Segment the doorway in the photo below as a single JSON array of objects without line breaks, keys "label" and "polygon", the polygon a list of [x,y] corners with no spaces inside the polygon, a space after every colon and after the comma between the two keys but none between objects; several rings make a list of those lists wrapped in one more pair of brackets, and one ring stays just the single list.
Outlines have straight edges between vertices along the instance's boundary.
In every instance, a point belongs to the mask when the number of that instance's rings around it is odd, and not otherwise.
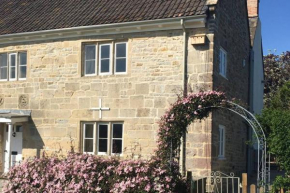
[{"label": "doorway", "polygon": [[9,145],[8,136],[9,134],[8,129],[8,125],[5,125],[4,138],[3,142],[5,143],[3,144],[4,150],[4,172],[8,172],[9,170],[9,165],[12,167],[20,163],[21,163],[22,159],[23,138],[23,126],[21,125],[13,125],[12,127],[11,138],[11,154],[10,165],[9,162],[9,155],[8,151]]}]

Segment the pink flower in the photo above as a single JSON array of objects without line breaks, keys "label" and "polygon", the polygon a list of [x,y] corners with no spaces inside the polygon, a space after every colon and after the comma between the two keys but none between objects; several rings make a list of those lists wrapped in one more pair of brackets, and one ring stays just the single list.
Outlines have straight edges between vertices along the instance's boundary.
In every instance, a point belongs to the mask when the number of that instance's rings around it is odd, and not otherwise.
[{"label": "pink flower", "polygon": [[147,184],[144,189],[145,191],[149,192],[151,188],[151,185],[149,184]]}]

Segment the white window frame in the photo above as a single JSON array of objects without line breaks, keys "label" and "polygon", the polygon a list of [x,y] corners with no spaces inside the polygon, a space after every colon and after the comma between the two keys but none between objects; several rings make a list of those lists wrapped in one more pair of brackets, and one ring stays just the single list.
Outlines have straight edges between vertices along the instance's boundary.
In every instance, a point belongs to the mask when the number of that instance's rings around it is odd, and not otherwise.
[{"label": "white window frame", "polygon": [[[0,81],[8,81],[9,79],[9,65],[8,60],[9,56],[8,53],[2,53],[0,54],[4,54],[2,55],[6,54],[7,59],[6,64],[6,74],[7,78],[5,79],[0,79]],[[0,67],[0,72],[1,72],[3,67]]]},{"label": "white window frame", "polygon": [[[112,75],[112,55],[113,57],[112,48],[112,43],[107,43],[105,44],[99,44],[99,58],[98,62],[99,70],[99,75]],[[105,58],[105,59],[109,59],[109,72],[106,72],[102,73],[101,70],[101,59],[102,61],[101,55],[101,51],[102,51],[101,47],[103,46],[107,46],[109,45],[110,47],[109,51],[110,55],[109,58]]]},{"label": "white window frame", "polygon": [[[18,65],[17,66],[19,67],[17,68],[19,73],[18,74],[19,78],[18,76],[18,80],[26,80],[27,74],[27,52],[19,52],[18,55],[19,55],[18,59],[19,57],[18,61]],[[21,53],[26,53],[26,64],[25,65],[21,65],[20,62],[21,57],[20,56]],[[26,71],[25,78],[20,78],[20,77],[21,72],[20,67],[24,66],[26,67]]]},{"label": "white window frame", "polygon": [[[110,125],[109,123],[101,122],[99,124],[98,122],[98,127],[97,131],[98,129],[98,134],[96,138],[97,142],[97,155],[108,155],[109,152],[108,151],[110,149],[109,147],[110,143],[109,145],[110,139],[110,134],[109,136],[110,129]],[[107,152],[99,152],[99,139],[107,139],[107,148]],[[98,137],[100,136],[99,132],[100,132],[99,126],[102,125],[107,125],[107,138],[102,138]]]},{"label": "white window frame", "polygon": [[[95,141],[96,137],[96,123],[94,122],[87,122],[83,123],[83,129],[82,133],[83,137],[83,145],[82,149],[83,153],[89,154],[93,154],[91,155],[95,154],[96,150],[96,139]],[[85,152],[85,139],[93,139],[93,152]],[[87,125],[93,125],[93,138],[85,138],[86,126]]]},{"label": "white window frame", "polygon": [[[127,74],[127,70],[128,64],[127,66],[128,58],[127,60],[128,56],[128,46],[127,42],[117,42],[116,44],[115,42],[114,51],[114,73],[117,74]],[[117,47],[118,44],[125,44],[126,46],[126,56],[124,57],[119,57],[118,59],[122,59],[125,58],[126,60],[126,71],[124,72],[116,72],[116,67],[117,61],[116,63],[117,59]]]},{"label": "white window frame", "polygon": [[[103,156],[118,155],[123,156],[124,146],[124,122],[93,122],[95,121],[88,122],[84,121],[86,122],[82,122],[82,135],[81,133],[82,139],[82,152],[85,154],[90,154]],[[107,125],[108,127],[107,134],[107,152],[99,152],[99,139],[103,139],[99,137],[99,126],[101,125]],[[113,143],[113,139],[123,140],[122,141],[122,150],[121,148],[122,153],[113,153],[112,148]],[[122,138],[113,138],[113,125],[115,124],[121,124],[122,126]],[[88,124],[92,124],[94,129],[93,138],[85,138],[85,126]],[[85,139],[93,139],[93,152],[85,152]]]},{"label": "white window frame", "polygon": [[[85,45],[84,46],[84,67],[83,71],[84,70],[83,72],[84,76],[95,76],[97,75],[98,67],[97,69],[98,54],[98,44],[87,44]],[[94,46],[95,48],[95,73],[91,74],[86,74],[86,60],[87,62],[86,57],[85,49],[86,51],[85,47],[88,46]],[[89,61],[91,61],[90,59]]]},{"label": "white window frame", "polygon": [[[111,125],[111,140],[110,144],[111,142],[111,147],[110,149],[111,155],[118,155],[122,156],[123,155],[124,143],[124,124],[120,122],[113,122]],[[122,138],[117,138],[113,138],[113,125],[116,124],[121,124],[122,126]],[[122,139],[120,140],[122,140],[122,147],[121,152],[122,152],[121,154],[117,153],[113,153],[113,139],[118,140]]]},{"label": "white window frame", "polygon": [[[1,54],[6,54],[7,56],[7,66],[5,67],[7,71],[7,78],[5,79],[0,79],[0,81],[17,81],[26,80],[27,78],[27,74],[28,70],[27,66],[28,62],[27,53],[26,51],[18,51],[20,52],[4,53],[0,53]],[[15,56],[15,67],[12,68],[15,68],[15,78],[11,78],[12,73],[11,58],[13,56]],[[26,55],[26,61],[25,65],[20,65],[20,55],[21,53],[25,53]],[[26,67],[26,71],[25,78],[20,78],[20,67],[22,67],[24,66]],[[3,69],[3,68],[4,67],[0,68]]]},{"label": "white window frame", "polygon": [[[9,81],[16,81],[18,76],[18,72],[17,74],[18,68],[18,60],[17,53],[9,53],[8,58],[9,71],[8,69],[9,73]],[[11,64],[11,56],[15,55],[13,56],[15,56],[15,67],[12,68],[15,68],[15,78],[11,78],[11,71],[12,73],[11,67],[12,69]]]},{"label": "white window frame", "polygon": [[219,125],[219,153],[218,158],[220,159],[224,159],[225,157],[225,126],[221,125]]},{"label": "white window frame", "polygon": [[219,74],[225,78],[227,78],[227,52],[221,47],[220,46],[219,58],[220,62],[219,60]]}]

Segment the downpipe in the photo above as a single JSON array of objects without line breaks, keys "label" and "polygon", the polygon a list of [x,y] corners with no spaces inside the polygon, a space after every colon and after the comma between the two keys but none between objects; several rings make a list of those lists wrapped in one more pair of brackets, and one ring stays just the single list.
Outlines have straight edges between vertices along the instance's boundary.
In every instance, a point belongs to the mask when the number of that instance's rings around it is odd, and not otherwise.
[{"label": "downpipe", "polygon": [[[186,97],[187,95],[187,34],[185,26],[184,19],[181,19],[181,24],[183,31],[183,97]],[[181,142],[181,146],[180,167],[181,172],[182,176],[185,176],[186,174],[186,128],[183,133],[182,139]]]}]

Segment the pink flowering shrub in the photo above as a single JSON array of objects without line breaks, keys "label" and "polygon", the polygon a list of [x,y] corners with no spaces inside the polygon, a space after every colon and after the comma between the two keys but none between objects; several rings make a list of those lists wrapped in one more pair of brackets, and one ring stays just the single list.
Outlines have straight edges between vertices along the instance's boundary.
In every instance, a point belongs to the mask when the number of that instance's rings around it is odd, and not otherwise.
[{"label": "pink flowering shrub", "polygon": [[148,161],[136,160],[120,160],[112,158],[104,158],[86,154],[69,153],[66,159],[62,159],[51,157],[45,157],[26,162],[11,169],[7,175],[8,183],[5,185],[4,192],[29,192],[58,193],[69,192],[73,193],[88,192],[114,192],[118,193],[127,192],[178,192],[184,187],[184,183],[179,174],[178,166],[175,164],[170,168],[163,164],[157,159],[152,159]]}]

